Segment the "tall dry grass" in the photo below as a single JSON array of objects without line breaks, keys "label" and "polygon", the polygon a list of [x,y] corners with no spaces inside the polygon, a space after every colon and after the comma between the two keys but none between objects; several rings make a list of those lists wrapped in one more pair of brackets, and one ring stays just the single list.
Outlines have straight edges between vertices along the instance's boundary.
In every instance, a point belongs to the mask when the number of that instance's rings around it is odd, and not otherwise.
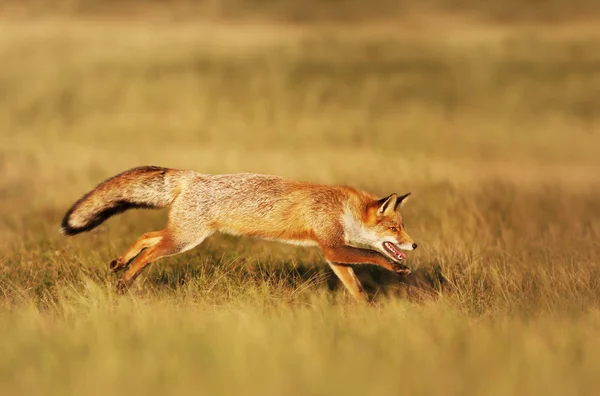
[{"label": "tall dry grass", "polygon": [[[0,250],[1,329],[0,390],[3,394],[160,394],[183,393],[220,394],[368,394],[593,394],[597,388],[600,231],[599,150],[600,36],[590,26],[496,25],[466,24],[415,29],[405,26],[290,26],[280,24],[98,20],[79,18],[1,21],[0,26]],[[165,212],[132,212],[111,220],[92,233],[69,239],[58,234],[59,219],[74,200],[106,177],[140,163],[189,168],[208,173],[264,172],[318,182],[349,184],[379,193],[412,191],[414,195],[404,212],[407,228],[421,247],[408,256],[415,273],[404,279],[366,266],[359,269],[377,303],[372,308],[352,303],[325,267],[317,250],[217,235],[192,252],[157,262],[140,277],[129,296],[116,297],[107,265],[141,233],[163,227]]]}]

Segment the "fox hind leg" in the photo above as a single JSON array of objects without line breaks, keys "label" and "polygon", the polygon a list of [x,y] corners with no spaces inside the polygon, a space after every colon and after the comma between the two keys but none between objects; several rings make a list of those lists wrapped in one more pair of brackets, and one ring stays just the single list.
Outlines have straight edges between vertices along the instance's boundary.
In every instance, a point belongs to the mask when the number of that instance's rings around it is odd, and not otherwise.
[{"label": "fox hind leg", "polygon": [[327,262],[333,271],[340,280],[345,287],[350,293],[355,300],[362,302],[369,302],[368,296],[359,280],[354,272],[353,268],[348,265],[344,265],[336,264],[328,260]]},{"label": "fox hind leg", "polygon": [[121,279],[117,282],[117,292],[120,294],[124,294],[137,277],[148,264],[163,257],[178,253],[179,251],[169,244],[161,241],[161,242],[146,249],[141,253],[128,269]]},{"label": "fox hind leg", "polygon": [[167,229],[160,232],[162,234],[159,240],[155,243],[143,250],[135,260],[129,267],[125,273],[118,282],[117,287],[117,292],[121,294],[127,290],[144,269],[148,265],[152,262],[164,257],[175,255],[189,250],[203,242],[204,239],[209,236],[212,232],[208,230],[200,234],[196,234],[193,239],[187,239],[178,237]]},{"label": "fox hind leg", "polygon": [[113,260],[109,265],[109,267],[112,272],[116,272],[127,267],[134,258],[140,254],[143,250],[156,245],[162,241],[163,231],[158,231],[156,232],[150,232],[142,234],[129,248],[122,256]]}]

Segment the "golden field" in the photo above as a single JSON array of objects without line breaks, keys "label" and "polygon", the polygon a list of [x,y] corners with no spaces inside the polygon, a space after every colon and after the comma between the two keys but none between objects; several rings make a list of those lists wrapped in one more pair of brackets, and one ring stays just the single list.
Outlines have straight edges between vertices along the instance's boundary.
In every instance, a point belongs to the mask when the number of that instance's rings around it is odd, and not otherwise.
[{"label": "golden field", "polygon": [[[332,5],[312,20],[305,9],[271,8],[260,18],[241,18],[234,12],[241,3],[212,1],[212,18],[202,18],[194,2],[173,2],[164,13],[159,6],[144,14],[134,0],[124,12],[83,7],[94,2],[72,1],[51,13],[41,2],[12,3],[0,17],[0,324],[0,395],[122,394],[254,394],[271,395],[346,394],[500,395],[515,394],[596,394],[600,361],[600,31],[593,19],[592,2],[574,2],[589,18],[584,20],[560,0],[541,14],[497,8],[447,14],[416,9],[403,18],[396,12],[366,12],[361,20],[358,5],[340,10],[338,21],[327,20]],[[75,200],[102,180],[128,168],[144,164],[193,169],[206,173],[251,172],[270,173],[315,182],[352,185],[381,194],[413,192],[403,212],[409,233],[421,247],[407,256],[415,272],[404,279],[368,266],[358,268],[373,297],[373,306],[354,303],[330,272],[317,250],[216,234],[195,250],[153,263],[125,297],[116,295],[108,264],[144,232],[163,228],[165,211],[135,211],[113,218],[92,232],[67,239],[57,231],[63,214]]]}]

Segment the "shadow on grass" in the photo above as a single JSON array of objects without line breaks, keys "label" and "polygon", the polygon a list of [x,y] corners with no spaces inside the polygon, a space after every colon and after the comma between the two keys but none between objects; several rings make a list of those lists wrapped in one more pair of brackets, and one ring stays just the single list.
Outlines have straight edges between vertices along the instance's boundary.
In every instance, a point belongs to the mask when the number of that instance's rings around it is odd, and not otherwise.
[{"label": "shadow on grass", "polygon": [[[233,286],[239,289],[267,286],[276,294],[285,293],[292,294],[298,290],[326,288],[332,292],[344,291],[343,285],[328,266],[316,264],[312,262],[258,262],[241,258],[233,260],[205,259],[201,264],[191,265],[179,261],[150,274],[145,280],[156,288],[176,290],[193,282],[202,288],[227,289]],[[399,297],[417,301],[436,298],[442,290],[450,286],[438,264],[424,264],[408,275],[401,276],[372,265],[362,265],[354,266],[355,271],[370,297],[376,299],[382,297]]]},{"label": "shadow on grass", "polygon": [[447,279],[444,275],[440,266],[436,263],[431,264],[425,263],[416,268],[408,275],[399,275],[378,267],[370,265],[360,266],[354,269],[361,282],[369,294],[376,298],[380,296],[405,298],[415,301],[420,301],[428,299],[435,299],[441,292],[449,287],[449,283]]}]

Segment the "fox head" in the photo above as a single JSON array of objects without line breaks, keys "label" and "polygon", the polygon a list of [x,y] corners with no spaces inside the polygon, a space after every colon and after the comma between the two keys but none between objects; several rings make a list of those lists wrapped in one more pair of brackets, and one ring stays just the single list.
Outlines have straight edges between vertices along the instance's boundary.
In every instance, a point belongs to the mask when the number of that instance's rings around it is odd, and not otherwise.
[{"label": "fox head", "polygon": [[354,221],[346,217],[344,223],[344,227],[346,239],[349,244],[359,247],[364,247],[381,252],[384,255],[397,262],[405,260],[406,256],[401,250],[413,250],[417,248],[417,244],[413,240],[407,233],[405,229],[403,220],[399,210],[408,199],[410,192],[399,197],[395,192],[387,197],[369,202],[363,212],[360,220]]}]

